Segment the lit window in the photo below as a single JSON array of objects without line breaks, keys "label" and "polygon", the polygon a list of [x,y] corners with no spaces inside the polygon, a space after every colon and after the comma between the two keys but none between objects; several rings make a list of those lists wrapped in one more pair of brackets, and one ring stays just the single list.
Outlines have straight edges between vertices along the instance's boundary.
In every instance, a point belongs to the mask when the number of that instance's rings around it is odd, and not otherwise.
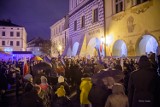
[{"label": "lit window", "polygon": [[10,36],[13,37],[13,32],[10,32]]},{"label": "lit window", "polygon": [[81,24],[81,28],[85,27],[85,16],[82,16]]},{"label": "lit window", "polygon": [[5,36],[5,32],[3,30],[2,35],[3,36]]},{"label": "lit window", "polygon": [[20,46],[20,42],[18,40],[16,43],[16,46]]},{"label": "lit window", "polygon": [[93,23],[98,21],[98,8],[97,8],[93,10]]},{"label": "lit window", "polygon": [[77,21],[78,20],[74,21],[74,31],[78,30],[77,29]]},{"label": "lit window", "polygon": [[10,41],[10,46],[13,46],[13,41]]},{"label": "lit window", "polygon": [[115,9],[115,13],[118,13],[124,10],[124,0],[115,0],[115,7],[114,5]]},{"label": "lit window", "polygon": [[4,46],[5,45],[5,41],[2,41],[2,45]]}]

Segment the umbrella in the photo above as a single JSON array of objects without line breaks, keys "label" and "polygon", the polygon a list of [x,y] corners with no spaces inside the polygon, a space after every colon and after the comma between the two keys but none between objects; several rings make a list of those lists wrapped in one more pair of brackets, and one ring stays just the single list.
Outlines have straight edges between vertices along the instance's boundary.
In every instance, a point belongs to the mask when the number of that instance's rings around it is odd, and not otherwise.
[{"label": "umbrella", "polygon": [[44,60],[42,58],[38,56],[35,56],[31,58],[31,60],[38,61]]},{"label": "umbrella", "polygon": [[118,70],[106,69],[108,70],[105,69],[103,70],[99,73],[93,75],[92,78],[93,79],[102,79],[106,77],[113,77],[114,78],[116,82],[120,82],[123,78],[124,76],[122,71]]},{"label": "umbrella", "polygon": [[41,62],[33,66],[33,70],[34,74],[37,74],[38,70],[42,70],[47,74],[49,74],[52,70],[52,65],[46,62]]}]

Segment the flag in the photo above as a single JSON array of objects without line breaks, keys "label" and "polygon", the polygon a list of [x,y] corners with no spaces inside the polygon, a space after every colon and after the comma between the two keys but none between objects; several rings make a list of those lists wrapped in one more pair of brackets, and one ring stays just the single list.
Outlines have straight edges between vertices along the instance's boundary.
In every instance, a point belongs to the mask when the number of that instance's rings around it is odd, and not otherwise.
[{"label": "flag", "polygon": [[101,43],[100,46],[100,51],[102,54],[103,47],[103,43]]}]

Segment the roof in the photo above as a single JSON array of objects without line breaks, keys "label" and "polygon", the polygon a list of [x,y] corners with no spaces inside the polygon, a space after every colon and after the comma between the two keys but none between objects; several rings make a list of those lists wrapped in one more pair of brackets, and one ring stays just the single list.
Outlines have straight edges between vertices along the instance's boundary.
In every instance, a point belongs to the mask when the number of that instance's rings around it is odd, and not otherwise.
[{"label": "roof", "polygon": [[0,26],[4,26],[13,27],[22,27],[22,26],[14,24],[9,20],[0,20]]},{"label": "roof", "polygon": [[32,39],[26,44],[31,44],[43,41],[43,39],[39,37],[37,37]]}]

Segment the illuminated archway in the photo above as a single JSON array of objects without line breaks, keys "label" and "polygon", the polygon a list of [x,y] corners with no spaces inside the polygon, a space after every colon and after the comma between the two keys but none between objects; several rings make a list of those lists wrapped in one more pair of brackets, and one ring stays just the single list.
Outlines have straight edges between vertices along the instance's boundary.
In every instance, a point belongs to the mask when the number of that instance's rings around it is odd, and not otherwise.
[{"label": "illuminated archway", "polygon": [[142,38],[138,40],[140,41],[137,42],[136,48],[136,52],[137,56],[144,55],[147,53],[154,52],[152,53],[156,53],[157,48],[158,46],[158,42],[157,41],[153,36],[149,35],[145,35],[141,37]]},{"label": "illuminated archway", "polygon": [[72,51],[70,46],[67,51],[67,56],[71,56],[72,55]]},{"label": "illuminated archway", "polygon": [[115,56],[121,57],[124,56],[122,57],[127,56],[127,47],[124,41],[122,40],[117,40],[114,44],[112,53],[114,57]]},{"label": "illuminated archway", "polygon": [[78,49],[79,47],[79,43],[77,42],[75,42],[72,49],[72,56],[76,56],[77,54]]},{"label": "illuminated archway", "polygon": [[[98,38],[93,38],[89,42],[87,46],[87,51],[86,51],[86,55],[90,55],[90,56],[98,56],[98,50],[100,55],[104,55],[104,50],[102,49],[102,50],[100,50],[101,41]],[[100,50],[100,51],[99,50]]]}]

